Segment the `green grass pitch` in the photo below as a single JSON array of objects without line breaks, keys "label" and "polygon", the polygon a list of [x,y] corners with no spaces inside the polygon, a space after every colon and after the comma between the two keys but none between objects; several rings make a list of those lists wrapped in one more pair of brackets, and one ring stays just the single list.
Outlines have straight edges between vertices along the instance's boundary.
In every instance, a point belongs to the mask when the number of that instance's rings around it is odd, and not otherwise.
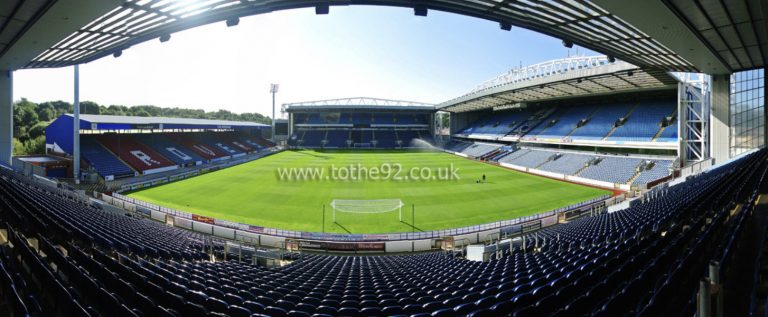
[{"label": "green grass pitch", "polygon": [[[337,233],[375,233],[408,232],[414,229],[411,222],[411,205],[415,206],[415,230],[427,231],[453,228],[521,217],[558,208],[610,193],[604,190],[548,179],[466,159],[442,152],[408,151],[371,152],[319,151],[286,151],[247,163],[188,179],[131,193],[129,196],[167,207],[216,218],[260,226],[292,230],[320,232],[322,228],[322,205],[326,206],[325,231]],[[324,175],[329,177],[331,166],[346,167],[359,164],[367,168],[380,167],[384,164],[401,164],[400,180],[371,180],[372,174],[365,180],[279,180],[278,168],[316,167],[325,169]],[[337,213],[337,223],[333,223],[330,202],[334,199],[395,199],[400,199],[407,205],[403,209],[403,223],[398,220],[397,211],[378,214]],[[452,164],[457,169],[458,180],[404,180],[412,168],[430,168],[437,177],[437,168],[447,168]],[[484,173],[487,178],[487,183],[477,183]],[[399,170],[393,165],[390,175]]]}]

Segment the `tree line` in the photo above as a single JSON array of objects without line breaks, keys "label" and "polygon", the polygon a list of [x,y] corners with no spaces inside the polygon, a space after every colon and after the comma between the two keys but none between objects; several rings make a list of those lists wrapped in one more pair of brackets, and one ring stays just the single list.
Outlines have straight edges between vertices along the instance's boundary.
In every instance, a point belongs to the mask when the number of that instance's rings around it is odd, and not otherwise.
[{"label": "tree line", "polygon": [[[73,113],[73,104],[63,101],[50,101],[39,103],[35,103],[24,98],[14,103],[13,121],[14,125],[14,138],[13,143],[14,155],[41,154],[45,153],[45,128],[54,120],[65,113]],[[91,101],[82,101],[80,105],[80,114],[86,114],[153,117],[166,117],[226,120],[235,121],[244,121],[271,124],[271,119],[258,113],[245,113],[239,114],[224,110],[206,112],[201,109],[175,108],[165,108],[149,105],[126,106],[122,105],[101,105]]]}]

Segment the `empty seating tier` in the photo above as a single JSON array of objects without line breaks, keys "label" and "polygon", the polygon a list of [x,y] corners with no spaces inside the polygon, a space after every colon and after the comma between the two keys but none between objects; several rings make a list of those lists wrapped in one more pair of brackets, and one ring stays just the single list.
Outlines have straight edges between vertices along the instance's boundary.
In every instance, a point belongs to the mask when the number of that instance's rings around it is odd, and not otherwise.
[{"label": "empty seating tier", "polygon": [[163,156],[146,146],[138,142],[131,135],[111,134],[100,135],[96,138],[101,144],[110,149],[111,152],[116,154],[124,161],[131,165],[135,170],[143,172],[175,166],[175,164]]},{"label": "empty seating tier", "polygon": [[[537,109],[520,109],[496,111],[491,113],[481,113],[480,117],[456,133],[465,137],[482,139],[499,138],[506,136],[517,136],[527,141],[538,142],[576,142],[583,141],[592,142],[597,141],[620,142],[677,142],[677,118],[675,118],[676,106],[675,102],[661,101],[633,102],[577,105],[560,105],[553,107]],[[662,131],[667,118],[674,118]]]},{"label": "empty seating tier", "polygon": [[90,137],[83,137],[81,140],[81,151],[83,159],[92,167],[96,170],[98,174],[104,177],[112,176],[116,178],[134,176],[135,172],[121,160],[111,153],[94,139]]}]

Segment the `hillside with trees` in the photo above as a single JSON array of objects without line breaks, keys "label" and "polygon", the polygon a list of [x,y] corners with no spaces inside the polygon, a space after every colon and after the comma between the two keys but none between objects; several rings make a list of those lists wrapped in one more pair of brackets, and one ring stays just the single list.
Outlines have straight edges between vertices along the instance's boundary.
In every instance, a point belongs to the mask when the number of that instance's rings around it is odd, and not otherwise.
[{"label": "hillside with trees", "polygon": [[[73,112],[73,104],[63,101],[50,101],[39,103],[35,103],[24,98],[14,103],[14,155],[41,154],[45,152],[45,129],[49,123],[64,114]],[[163,108],[151,105],[124,106],[120,105],[100,105],[91,101],[82,101],[80,105],[80,114],[89,114],[153,117],[164,117],[210,119],[257,122],[258,123],[271,124],[271,119],[258,113],[245,113],[239,114],[224,110],[209,112],[200,109],[174,108]]]}]

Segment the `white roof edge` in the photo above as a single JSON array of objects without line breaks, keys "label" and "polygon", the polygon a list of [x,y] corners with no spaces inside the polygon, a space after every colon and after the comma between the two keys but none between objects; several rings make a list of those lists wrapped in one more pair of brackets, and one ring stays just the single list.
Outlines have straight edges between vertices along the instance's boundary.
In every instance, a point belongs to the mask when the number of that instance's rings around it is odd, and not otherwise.
[{"label": "white roof edge", "polygon": [[[185,118],[157,117],[123,116],[105,115],[81,114],[79,119],[93,123],[106,123],[129,124],[176,124],[199,125],[223,125],[238,126],[261,127],[268,127],[269,125],[254,122],[207,119]],[[73,117],[73,114],[66,113],[65,116]]]}]

